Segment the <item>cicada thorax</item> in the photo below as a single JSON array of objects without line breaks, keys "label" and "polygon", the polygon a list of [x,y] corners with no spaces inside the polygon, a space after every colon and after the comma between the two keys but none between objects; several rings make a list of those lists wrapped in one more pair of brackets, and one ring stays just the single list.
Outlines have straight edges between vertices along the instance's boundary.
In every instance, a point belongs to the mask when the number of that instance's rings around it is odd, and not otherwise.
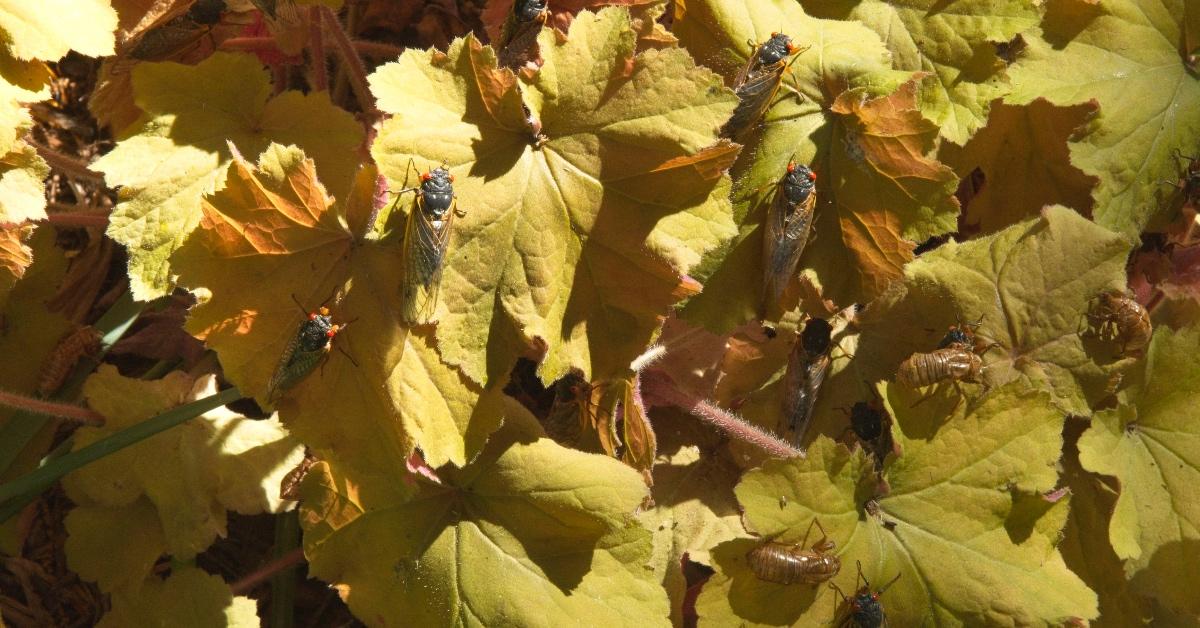
[{"label": "cicada thorax", "polygon": [[915,353],[903,362],[897,370],[897,382],[913,389],[932,385],[945,381],[954,381],[977,382],[982,370],[982,359],[970,346],[956,344],[926,353]]},{"label": "cicada thorax", "polygon": [[764,224],[763,262],[764,266],[763,299],[760,309],[760,317],[765,318],[769,309],[778,303],[796,270],[810,235],[814,218],[817,195],[815,187],[817,176],[809,167],[789,161],[785,174],[777,185]]},{"label": "cicada thorax", "polygon": [[515,71],[538,56],[537,39],[549,16],[546,0],[515,0],[512,9],[501,30],[501,40],[498,46],[498,62],[501,67],[506,67]]},{"label": "cicada thorax", "polygon": [[[809,532],[801,543],[795,545],[768,541],[750,550],[746,556],[749,567],[756,577],[764,581],[786,585],[799,583],[806,584],[819,584],[833,578],[840,570],[841,560],[831,552],[835,549],[835,544],[827,538],[822,528],[822,537],[808,549],[804,548]],[[808,527],[810,533],[813,524]],[[814,518],[813,522],[820,526]]]},{"label": "cicada thorax", "polygon": [[880,600],[887,589],[899,579],[899,573],[889,582],[877,590],[872,590],[868,581],[862,573],[861,565],[859,561],[855,593],[851,596],[846,596],[834,583],[830,583],[830,587],[837,591],[842,598],[842,602],[845,608],[840,617],[835,616],[834,625],[840,628],[848,626],[855,628],[880,628],[886,624],[886,614]]},{"label": "cicada thorax", "polygon": [[773,33],[770,39],[754,47],[749,59],[735,80],[734,89],[739,101],[731,117],[720,129],[721,138],[734,139],[759,121],[770,106],[781,83],[790,59],[807,48],[799,48],[786,34]]},{"label": "cicada thorax", "polygon": [[790,354],[787,369],[784,376],[783,412],[793,445],[800,447],[807,432],[820,388],[824,380],[831,361],[832,337],[832,327],[826,319],[810,318]]},{"label": "cicada thorax", "polygon": [[165,60],[175,57],[199,44],[200,40],[211,32],[212,26],[218,23],[225,8],[224,0],[197,0],[188,11],[145,33],[137,43],[129,54],[134,59],[153,61]]},{"label": "cicada thorax", "polygon": [[1087,324],[1086,334],[1095,336],[1103,341],[1120,343],[1122,355],[1141,353],[1148,344],[1152,335],[1152,327],[1149,312],[1134,299],[1120,292],[1105,292],[1093,299],[1086,314]]},{"label": "cicada thorax", "polygon": [[445,165],[423,175],[416,191],[415,203],[407,218],[403,247],[404,253],[403,306],[402,315],[405,324],[418,325],[432,322],[454,216],[457,212],[453,184],[454,178]]},{"label": "cicada thorax", "polygon": [[860,442],[866,451],[874,456],[876,469],[880,470],[886,457],[894,448],[890,427],[891,419],[881,401],[876,397],[869,401],[859,401],[853,404],[849,411],[850,430]]},{"label": "cicada thorax", "polygon": [[275,371],[268,384],[268,399],[275,401],[285,391],[294,386],[310,374],[328,353],[331,347],[331,341],[339,332],[342,326],[334,324],[328,308],[322,307],[315,312],[309,313],[285,347]]}]

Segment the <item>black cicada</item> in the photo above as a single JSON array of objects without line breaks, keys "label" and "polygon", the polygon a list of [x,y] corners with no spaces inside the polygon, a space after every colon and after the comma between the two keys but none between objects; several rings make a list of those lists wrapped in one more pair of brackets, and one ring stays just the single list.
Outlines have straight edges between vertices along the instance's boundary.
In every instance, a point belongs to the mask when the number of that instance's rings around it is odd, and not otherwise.
[{"label": "black cicada", "polygon": [[869,401],[859,401],[853,404],[849,411],[850,426],[846,429],[855,435],[865,450],[873,455],[875,459],[875,467],[877,471],[881,470],[887,454],[893,451],[894,447],[891,431],[891,419],[873,387],[869,387],[873,398]]},{"label": "black cicada", "polygon": [[498,61],[500,66],[516,70],[537,56],[537,38],[550,15],[546,0],[515,0],[512,9],[501,30],[501,40],[498,47]]},{"label": "black cicada", "polygon": [[817,195],[815,190],[816,174],[808,166],[796,164],[790,160],[785,174],[778,184],[767,215],[764,230],[763,261],[764,265],[763,294],[760,316],[765,317],[770,306],[779,301],[797,267],[811,231]]},{"label": "black cicada", "polygon": [[808,47],[801,48],[795,45],[787,35],[780,33],[773,33],[770,39],[754,48],[746,65],[737,76],[734,87],[739,102],[731,117],[720,129],[721,138],[734,139],[757,122],[769,108],[782,82],[783,75],[790,63],[789,57],[793,60]]},{"label": "black cicada", "polygon": [[[899,579],[899,573],[889,582],[879,589],[872,591],[869,582],[862,573],[861,562],[857,562],[858,574],[856,581],[857,590],[853,596],[846,596],[833,582],[829,585],[841,596],[843,603],[847,606],[845,613],[839,618],[835,617],[834,625],[838,628],[849,626],[856,628],[880,628],[888,623],[880,598],[887,589]],[[858,586],[860,580],[862,584]]]},{"label": "black cicada", "polygon": [[819,390],[824,380],[831,361],[832,327],[826,319],[812,318],[806,324],[789,357],[787,369],[784,376],[783,413],[791,433],[791,443],[800,448],[810,423]]},{"label": "black cicada", "polygon": [[405,324],[416,325],[432,323],[454,216],[464,214],[457,209],[453,186],[454,177],[447,166],[443,165],[422,175],[419,188],[404,189],[400,192],[416,191],[416,203],[408,215],[403,243],[404,273],[402,289],[404,302],[402,314]]},{"label": "black cicada", "polygon": [[273,375],[268,383],[267,394],[269,400],[276,401],[282,393],[304,379],[330,351],[332,340],[345,325],[334,324],[328,308],[323,306],[316,311],[309,313],[285,348]]}]

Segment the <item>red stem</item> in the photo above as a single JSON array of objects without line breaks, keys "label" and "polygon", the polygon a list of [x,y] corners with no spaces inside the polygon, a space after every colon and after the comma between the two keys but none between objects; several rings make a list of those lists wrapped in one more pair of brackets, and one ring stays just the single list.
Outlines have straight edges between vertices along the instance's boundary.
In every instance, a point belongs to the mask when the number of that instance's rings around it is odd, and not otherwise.
[{"label": "red stem", "polygon": [[[224,51],[257,52],[280,52],[272,37],[236,37],[223,40],[218,48]],[[397,57],[403,52],[403,48],[387,44],[362,40],[353,40],[350,45],[357,53],[372,57]],[[322,47],[324,43],[322,39]]]},{"label": "red stem", "polygon": [[69,176],[104,185],[104,175],[89,169],[88,164],[75,158],[64,155],[42,145],[33,143],[37,152],[52,168],[60,171]]},{"label": "red stem", "polygon": [[322,22],[319,7],[311,5],[309,14],[310,30],[309,44],[310,56],[314,78],[314,90],[319,91],[328,91],[327,59],[324,46]]},{"label": "red stem", "polygon": [[55,417],[91,426],[102,426],[105,422],[104,416],[89,409],[75,405],[41,400],[0,390],[0,405],[18,409],[37,414]]},{"label": "red stem", "polygon": [[361,59],[355,50],[349,38],[341,26],[335,13],[327,6],[318,6],[324,22],[326,32],[331,34],[336,50],[344,65],[348,79],[358,101],[364,112],[374,116],[378,113],[366,79],[366,71]]},{"label": "red stem", "polygon": [[794,448],[785,442],[745,421],[732,413],[717,406],[709,401],[697,398],[678,389],[669,377],[659,371],[651,370],[641,373],[641,392],[644,397],[678,407],[716,428],[730,437],[756,446],[772,456],[781,458],[804,457],[804,452]]},{"label": "red stem", "polygon": [[303,548],[295,548],[282,556],[266,564],[230,585],[233,595],[245,595],[276,574],[292,567],[305,561]]}]

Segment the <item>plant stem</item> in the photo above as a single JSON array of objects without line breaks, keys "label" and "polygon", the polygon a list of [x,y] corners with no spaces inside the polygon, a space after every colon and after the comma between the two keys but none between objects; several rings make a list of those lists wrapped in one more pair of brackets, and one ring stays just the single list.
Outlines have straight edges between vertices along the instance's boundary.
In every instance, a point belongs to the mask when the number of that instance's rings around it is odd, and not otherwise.
[{"label": "plant stem", "polygon": [[706,400],[695,397],[678,389],[670,378],[661,372],[651,370],[641,374],[641,391],[644,396],[682,409],[718,429],[729,437],[755,445],[773,457],[785,458],[805,456],[804,452],[793,447],[774,436],[756,427],[730,412]]},{"label": "plant stem", "polygon": [[104,186],[104,174],[91,171],[86,163],[73,157],[69,157],[40,144],[31,142],[40,156],[53,168],[71,177],[88,181]]},{"label": "plant stem", "polygon": [[[295,595],[297,580],[295,572],[290,564],[274,573],[271,578],[271,601],[270,622],[271,628],[290,628],[294,625]],[[303,552],[300,546],[301,536],[297,508],[283,513],[276,517],[275,544],[273,550],[274,564],[290,558],[297,553],[302,560]]]},{"label": "plant stem", "polygon": [[99,426],[104,424],[105,418],[101,415],[89,409],[72,404],[42,400],[0,390],[0,405],[22,410],[30,413],[61,418],[88,425]]},{"label": "plant stem", "polygon": [[310,35],[309,42],[310,61],[312,65],[314,80],[313,88],[317,91],[328,91],[328,84],[327,61],[324,40],[322,21],[319,7],[312,5],[309,9]]},{"label": "plant stem", "polygon": [[292,567],[305,561],[302,548],[297,547],[291,550],[230,585],[232,592],[236,595],[243,595],[251,591],[263,582]]},{"label": "plant stem", "polygon": [[355,50],[348,36],[342,29],[341,25],[331,8],[319,6],[326,31],[331,35],[339,56],[343,64],[343,70],[348,79],[362,110],[373,117],[379,115],[366,80],[366,71],[361,59]]},{"label": "plant stem", "polygon": [[44,222],[52,225],[66,227],[83,227],[106,228],[109,222],[109,213],[99,213],[67,212],[69,213],[49,213]]},{"label": "plant stem", "polygon": [[382,43],[362,40],[353,40],[352,45],[357,52],[363,55],[373,57],[393,58],[398,58],[404,50],[404,48]]},{"label": "plant stem", "polygon": [[230,388],[209,396],[172,409],[52,461],[27,474],[0,486],[0,503],[28,493],[40,492],[68,473],[203,414],[240,398],[242,394],[235,388]]}]

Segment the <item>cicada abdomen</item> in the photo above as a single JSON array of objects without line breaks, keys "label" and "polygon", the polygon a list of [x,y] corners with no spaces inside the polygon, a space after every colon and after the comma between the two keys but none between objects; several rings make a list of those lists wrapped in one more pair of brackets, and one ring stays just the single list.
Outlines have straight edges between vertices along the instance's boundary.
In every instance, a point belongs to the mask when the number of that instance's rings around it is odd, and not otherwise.
[{"label": "cicada abdomen", "polygon": [[816,174],[807,166],[789,162],[785,175],[780,181],[768,210],[764,230],[763,258],[764,262],[764,286],[760,317],[765,318],[770,307],[778,302],[795,272],[811,232],[817,197],[815,188]]},{"label": "cicada abdomen", "polygon": [[794,60],[799,53],[807,49],[796,46],[786,34],[773,33],[770,39],[754,47],[749,59],[735,80],[734,88],[739,102],[730,118],[721,128],[719,137],[734,139],[760,120],[772,103],[780,86],[790,58]]},{"label": "cicada abdomen", "polygon": [[538,56],[537,39],[549,16],[546,0],[515,0],[512,9],[501,30],[501,40],[498,47],[498,62],[501,67],[506,67],[515,71]]},{"label": "cicada abdomen", "polygon": [[302,322],[295,335],[290,339],[268,384],[267,393],[268,399],[274,403],[284,391],[294,386],[310,374],[318,364],[328,353],[331,347],[331,342],[343,326],[334,324],[328,308],[322,307],[315,312],[309,313],[306,320]]},{"label": "cicada abdomen", "polygon": [[48,397],[59,390],[79,360],[94,356],[101,350],[101,334],[92,326],[81,326],[61,338],[42,364],[39,374],[38,391],[43,397]]},{"label": "cicada abdomen", "polygon": [[918,388],[932,385],[945,381],[951,381],[956,383],[960,381],[977,382],[982,369],[982,358],[966,345],[955,344],[948,347],[925,353],[915,353],[905,360],[898,369],[896,379],[899,384],[912,388]]},{"label": "cicada abdomen", "polygon": [[841,562],[839,558],[831,553],[835,548],[834,542],[828,539],[818,521],[814,518],[813,522],[821,529],[822,537],[807,550],[804,546],[814,524],[811,523],[803,541],[798,546],[769,541],[750,550],[746,556],[749,567],[756,577],[763,581],[786,585],[797,583],[810,584],[819,584],[833,578],[840,570]]},{"label": "cicada abdomen", "polygon": [[130,53],[134,59],[151,61],[167,59],[178,55],[199,44],[201,39],[210,33],[213,26],[221,20],[221,16],[226,7],[222,0],[198,0],[188,11],[145,33]]},{"label": "cicada abdomen", "polygon": [[791,435],[791,441],[794,446],[800,447],[810,424],[818,393],[827,373],[831,360],[830,354],[832,346],[832,327],[826,319],[812,318],[807,322],[790,355],[784,378],[783,413]]},{"label": "cicada abdomen", "polygon": [[840,619],[835,617],[834,624],[839,628],[850,626],[854,628],[880,628],[888,623],[880,599],[887,589],[899,579],[899,573],[889,582],[877,590],[872,590],[868,581],[862,573],[861,562],[857,562],[858,574],[856,581],[856,593],[852,596],[847,596],[832,582],[829,586],[839,593],[846,608]]},{"label": "cicada abdomen", "polygon": [[300,500],[300,488],[311,467],[319,461],[310,450],[306,448],[304,456],[298,465],[287,473],[281,480],[280,493],[281,498],[285,500],[296,501]]},{"label": "cicada abdomen", "polygon": [[1100,293],[1092,302],[1086,315],[1088,326],[1085,333],[1095,336],[1106,342],[1119,342],[1121,346],[1120,352],[1124,355],[1141,353],[1149,343],[1152,335],[1152,328],[1149,312],[1135,300],[1119,292]]},{"label": "cicada abdomen", "polygon": [[402,318],[407,325],[419,325],[433,322],[439,288],[454,217],[458,213],[453,186],[454,177],[444,165],[421,176],[421,184],[416,190],[416,201],[407,219],[403,244],[404,266],[402,290],[403,303]]}]

